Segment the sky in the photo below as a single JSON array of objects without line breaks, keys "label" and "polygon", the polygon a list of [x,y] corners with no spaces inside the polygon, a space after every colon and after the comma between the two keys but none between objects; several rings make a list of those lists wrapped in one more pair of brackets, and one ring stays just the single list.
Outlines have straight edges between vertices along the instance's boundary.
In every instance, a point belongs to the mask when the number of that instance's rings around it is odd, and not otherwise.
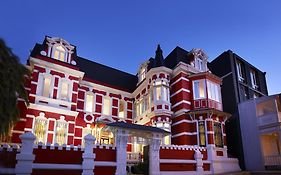
[{"label": "sky", "polygon": [[36,0],[2,0],[0,6],[0,37],[4,39],[13,52],[20,57],[22,63],[25,63],[31,50],[36,43],[42,43],[44,36],[61,37],[77,47],[77,51],[79,56],[125,71],[133,74],[137,73],[139,65],[149,58],[154,57],[157,44],[161,45],[165,58],[177,45],[189,51],[193,48],[201,48],[207,53],[210,62],[223,52],[230,49],[249,62],[266,73],[267,82],[269,94],[281,93],[281,63],[280,59],[281,43],[281,0],[237,0],[233,1],[219,0],[143,0],[139,1],[135,0],[105,0],[101,1],[87,0],[80,1],[60,0],[50,0],[46,1]]}]

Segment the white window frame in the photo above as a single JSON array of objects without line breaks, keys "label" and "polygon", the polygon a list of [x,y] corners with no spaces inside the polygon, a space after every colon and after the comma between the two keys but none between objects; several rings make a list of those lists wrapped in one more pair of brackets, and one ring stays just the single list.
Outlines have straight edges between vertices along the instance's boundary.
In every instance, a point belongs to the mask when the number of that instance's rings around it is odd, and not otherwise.
[{"label": "white window frame", "polygon": [[[193,96],[194,100],[203,99],[207,98],[206,97],[206,80],[205,79],[201,79],[199,80],[195,80],[192,82],[193,84],[192,83],[193,87]],[[203,82],[204,90],[204,97],[200,97],[200,93],[199,88],[200,88],[200,84],[201,80]],[[197,88],[199,97],[194,96],[196,95],[195,91],[196,91],[195,83],[198,83],[198,90]]]},{"label": "white window frame", "polygon": [[237,74],[239,81],[243,81],[242,82],[244,81],[242,67],[242,63],[241,62],[237,60],[236,63]]},{"label": "white window frame", "polygon": [[[34,118],[34,122],[33,126],[32,131],[36,137],[35,129],[36,125],[36,120],[44,120],[46,121],[43,121],[47,123],[45,129],[44,127],[45,131],[45,134],[42,142],[45,143],[47,143],[48,132],[49,126],[49,122],[47,118],[45,117],[45,113],[41,112],[38,114],[40,115]],[[36,138],[36,143],[37,141],[37,136]]]},{"label": "white window frame", "polygon": [[66,121],[64,116],[60,116],[60,119],[56,121],[56,122],[54,126],[55,126],[54,141],[56,144],[57,142],[56,143],[57,137],[57,131],[58,125],[62,123],[66,125],[66,128],[64,128],[65,130],[66,135],[65,136],[64,143],[61,145],[66,144],[67,144],[68,138],[68,131],[69,125],[67,121]]},{"label": "white window frame", "polygon": [[217,102],[221,102],[221,90],[220,85],[211,81],[207,80],[207,85],[208,99],[209,99],[213,100]]},{"label": "white window frame", "polygon": [[[118,117],[121,118],[127,118],[127,104],[125,100],[119,99],[118,102]],[[120,111],[119,112],[120,107],[120,103],[123,102],[124,112],[123,116],[124,115],[123,117],[120,117],[119,113]]]},{"label": "white window frame", "polygon": [[[103,96],[102,101],[102,114],[107,116],[112,115],[112,98],[111,98],[108,96]],[[109,100],[109,113],[107,114],[104,113],[104,109],[105,111],[104,107],[105,107],[104,100],[107,99]]]},{"label": "white window frame", "polygon": [[252,69],[251,68],[250,73],[251,83],[253,88],[256,89],[258,88],[256,76],[256,72]]},{"label": "white window frame", "polygon": [[[54,44],[52,48],[52,58],[60,61],[67,62],[68,62],[67,58],[68,56],[68,52],[66,47],[61,44]],[[62,60],[61,61],[60,57],[63,52],[64,54],[64,59]],[[61,47],[65,50],[64,51],[57,49],[57,47]],[[57,51],[58,53],[58,58],[55,57],[55,52]]]},{"label": "white window frame", "polygon": [[[42,85],[41,88],[42,86],[41,90],[40,95],[47,98],[52,98],[53,88],[54,85],[52,84],[54,84],[53,77],[51,74],[43,74],[42,77],[42,83],[39,83]],[[44,94],[45,84],[45,80],[46,78],[50,79],[49,93],[48,96],[45,96]]]},{"label": "white window frame", "polygon": [[[93,92],[89,91],[85,93],[85,95],[84,99],[85,97],[84,102],[84,111],[89,113],[93,113],[95,110],[95,94]],[[92,111],[87,111],[87,95],[91,95],[93,100],[92,103]]]}]

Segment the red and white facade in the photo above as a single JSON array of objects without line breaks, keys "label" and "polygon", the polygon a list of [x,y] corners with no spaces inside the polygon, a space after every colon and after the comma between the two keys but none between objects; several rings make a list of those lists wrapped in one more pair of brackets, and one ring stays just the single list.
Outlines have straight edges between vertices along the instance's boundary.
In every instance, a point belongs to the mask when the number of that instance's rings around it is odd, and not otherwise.
[{"label": "red and white facade", "polygon": [[[10,142],[15,143],[20,143],[20,135],[27,132],[32,132],[36,137],[36,143],[51,145],[84,145],[83,138],[88,134],[92,134],[96,139],[94,144],[114,145],[116,141],[115,134],[102,130],[106,123],[121,121],[128,123],[158,127],[172,133],[162,138],[160,152],[160,171],[172,174],[175,171],[196,171],[196,166],[194,167],[196,148],[200,148],[203,158],[201,158],[204,171],[209,173],[213,172],[211,156],[221,160],[227,160],[227,147],[225,129],[225,123],[229,115],[223,112],[220,89],[221,79],[210,72],[207,67],[207,55],[200,49],[193,49],[187,56],[188,62],[179,62],[171,69],[164,64],[159,66],[150,66],[153,59],[148,60],[141,65],[136,76],[137,82],[134,89],[130,90],[105,82],[91,78],[88,73],[83,71],[79,64],[76,47],[59,38],[46,37],[43,44],[36,44],[27,64],[32,73],[32,79],[25,85],[29,95],[30,105],[26,106],[23,101],[19,101],[21,112],[20,120],[13,129]],[[127,147],[127,152],[133,154],[142,154],[144,144],[140,138],[131,136],[128,140]],[[190,160],[183,161],[185,153]],[[185,167],[180,166],[180,163],[191,164]],[[42,156],[37,161],[44,161]],[[114,152],[114,148],[109,148]],[[233,164],[237,164],[236,159]]]}]

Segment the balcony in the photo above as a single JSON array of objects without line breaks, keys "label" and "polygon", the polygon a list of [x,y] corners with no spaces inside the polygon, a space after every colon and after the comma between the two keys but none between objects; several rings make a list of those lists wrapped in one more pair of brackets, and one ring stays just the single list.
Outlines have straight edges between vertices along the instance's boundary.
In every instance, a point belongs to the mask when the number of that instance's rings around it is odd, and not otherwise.
[{"label": "balcony", "polygon": [[277,101],[274,99],[269,99],[269,100],[261,102],[262,103],[257,104],[257,108],[256,111],[258,118],[258,126],[261,127],[265,126],[269,126],[269,125],[274,127],[275,126],[279,125],[279,124],[281,121],[281,113],[280,108],[278,105]]}]

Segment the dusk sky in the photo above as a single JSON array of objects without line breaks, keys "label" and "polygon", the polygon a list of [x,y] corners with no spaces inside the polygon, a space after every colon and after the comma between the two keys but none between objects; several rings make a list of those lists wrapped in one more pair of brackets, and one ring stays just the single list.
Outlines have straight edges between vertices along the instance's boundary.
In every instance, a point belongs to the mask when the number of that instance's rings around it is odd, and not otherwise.
[{"label": "dusk sky", "polygon": [[41,1],[37,0],[21,1],[6,0],[8,1],[1,1],[0,10],[1,21],[0,26],[0,35],[13,50],[21,59],[21,63],[25,63],[30,51],[36,42],[41,43],[45,35],[63,38],[72,44],[77,46],[78,55],[92,60],[130,73],[135,74],[140,64],[150,57],[154,57],[157,44],[161,44],[165,58],[177,45],[189,51],[193,48],[201,48],[208,54],[209,62],[226,50],[231,50],[261,70],[266,72],[269,94],[273,94],[281,92],[281,9],[281,0],[228,1],[222,0],[196,0],[192,1],[182,0],[147,0],[135,1],[131,0],[123,1],[53,1]]}]

